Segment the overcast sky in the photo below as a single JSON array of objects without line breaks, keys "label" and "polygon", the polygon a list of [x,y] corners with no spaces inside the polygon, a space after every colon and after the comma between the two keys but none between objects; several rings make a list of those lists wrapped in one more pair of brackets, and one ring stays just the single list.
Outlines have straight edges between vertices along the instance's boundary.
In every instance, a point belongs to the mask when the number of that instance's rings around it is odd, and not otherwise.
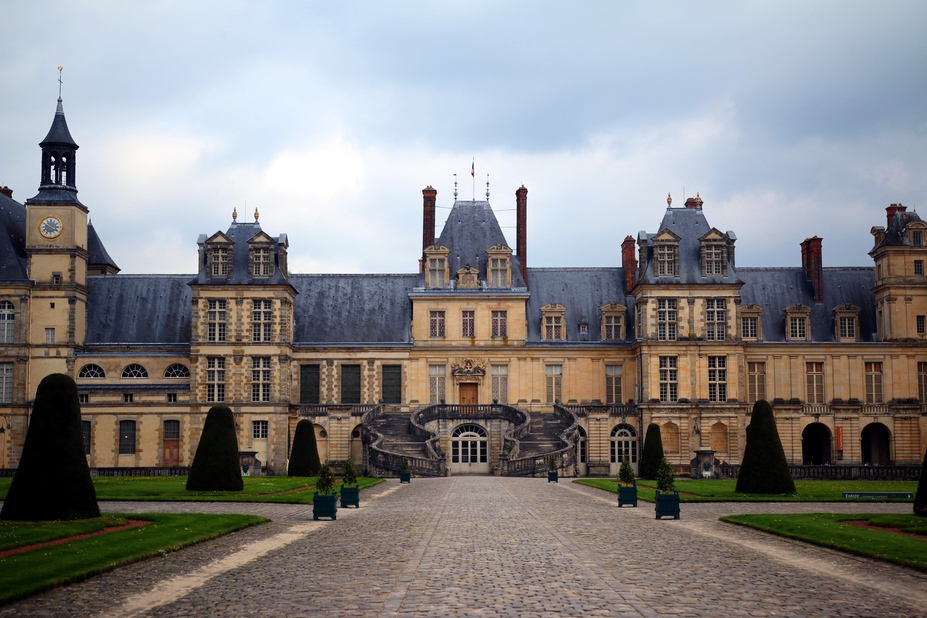
[{"label": "overcast sky", "polygon": [[291,272],[415,272],[421,251],[423,187],[438,189],[438,234],[453,202],[455,172],[461,200],[473,197],[470,163],[475,159],[476,199],[484,199],[488,172],[491,202],[513,247],[515,189],[527,185],[529,266],[618,266],[623,237],[658,230],[670,192],[677,207],[699,191],[710,225],[737,233],[737,266],[798,266],[802,239],[822,236],[825,266],[870,266],[871,226],[885,224],[886,205],[927,206],[927,2],[540,2],[536,1],[280,2],[43,2],[3,0],[0,45],[0,184],[9,185],[20,203],[36,194],[40,176],[39,146],[53,119],[62,64],[64,110],[78,146],[78,193],[105,245],[124,273],[194,273],[197,236],[227,230],[235,207],[241,221],[251,221],[256,207],[265,232],[289,236]]}]

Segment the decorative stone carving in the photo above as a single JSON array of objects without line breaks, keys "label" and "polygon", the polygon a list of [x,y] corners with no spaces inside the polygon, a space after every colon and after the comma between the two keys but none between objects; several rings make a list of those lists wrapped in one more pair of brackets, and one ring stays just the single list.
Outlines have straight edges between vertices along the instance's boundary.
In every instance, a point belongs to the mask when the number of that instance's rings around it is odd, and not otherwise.
[{"label": "decorative stone carving", "polygon": [[477,360],[467,358],[460,361],[454,361],[451,365],[451,372],[456,384],[477,382],[481,384],[486,374],[486,366],[485,361],[477,359]]}]

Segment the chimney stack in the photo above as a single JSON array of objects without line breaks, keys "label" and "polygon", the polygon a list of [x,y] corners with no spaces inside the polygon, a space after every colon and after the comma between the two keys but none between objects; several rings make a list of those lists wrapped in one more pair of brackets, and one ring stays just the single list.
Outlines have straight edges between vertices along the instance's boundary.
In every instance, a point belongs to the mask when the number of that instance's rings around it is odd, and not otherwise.
[{"label": "chimney stack", "polygon": [[7,186],[3,186],[1,187],[0,188],[0,194],[2,194],[12,199],[13,191]]},{"label": "chimney stack", "polygon": [[424,272],[424,250],[435,243],[436,190],[429,184],[422,192],[423,194],[423,254],[420,260],[420,272]]},{"label": "chimney stack", "polygon": [[622,253],[622,264],[625,280],[625,290],[628,295],[631,291],[636,285],[637,267],[637,261],[635,257],[635,241],[633,237],[628,234],[621,245]]},{"label": "chimney stack", "polygon": [[823,287],[822,256],[822,239],[816,236],[805,240],[801,243],[802,259],[802,266],[806,277],[811,281],[815,303],[822,303],[824,299]]},{"label": "chimney stack", "polygon": [[528,189],[522,184],[516,192],[516,253],[519,259],[521,274],[527,285],[527,261],[526,238],[526,217],[527,197]]},{"label": "chimney stack", "polygon": [[906,212],[906,207],[899,203],[897,204],[892,204],[886,208],[887,218],[887,223],[886,230],[889,229],[896,213],[901,212]]}]

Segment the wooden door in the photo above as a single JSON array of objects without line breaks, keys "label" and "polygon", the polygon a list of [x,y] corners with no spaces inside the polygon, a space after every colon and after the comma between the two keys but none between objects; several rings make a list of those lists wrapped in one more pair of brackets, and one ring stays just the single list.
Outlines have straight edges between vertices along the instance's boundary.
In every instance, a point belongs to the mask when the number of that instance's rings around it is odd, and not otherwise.
[{"label": "wooden door", "polygon": [[478,405],[478,384],[474,383],[463,383],[459,385],[459,401],[460,405]]}]

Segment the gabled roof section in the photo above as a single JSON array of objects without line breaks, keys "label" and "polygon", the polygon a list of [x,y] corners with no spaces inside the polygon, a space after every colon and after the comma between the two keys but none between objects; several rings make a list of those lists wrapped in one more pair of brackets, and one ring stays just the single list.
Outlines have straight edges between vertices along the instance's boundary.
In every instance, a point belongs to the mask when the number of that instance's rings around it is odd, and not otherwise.
[{"label": "gabled roof section", "polygon": [[[285,251],[287,244],[286,234],[275,239],[263,232],[258,222],[246,223],[233,222],[227,232],[217,232],[208,238],[204,235],[200,235],[198,242],[201,252],[206,252],[199,272],[189,285],[216,285],[239,284],[267,285],[282,284],[290,284],[279,263],[279,255],[281,248]],[[269,277],[252,278],[250,268],[250,249],[253,238],[258,242],[266,242],[274,244],[276,262],[273,276]],[[215,277],[211,275],[208,251],[209,244],[232,244],[232,270],[231,277]]]},{"label": "gabled roof section", "polygon": [[86,345],[119,343],[136,344],[177,344],[190,345],[191,335],[192,291],[188,285],[191,275],[94,275],[88,277],[87,320]]},{"label": "gabled roof section", "polygon": [[923,221],[915,211],[897,211],[891,219],[889,224],[882,239],[870,252],[871,256],[878,248],[889,246],[909,246],[910,242],[907,234],[907,230],[910,225]]},{"label": "gabled roof section", "polygon": [[266,232],[260,231],[247,241],[250,244],[271,244],[276,243],[276,239],[272,238]]},{"label": "gabled roof section", "polygon": [[0,192],[0,281],[7,282],[28,282],[27,271],[27,256],[25,250],[25,235],[26,207]]},{"label": "gabled roof section", "polygon": [[[460,269],[468,265],[474,267],[481,273],[486,273],[488,258],[487,249],[498,245],[511,246],[507,241],[488,201],[455,201],[441,234],[434,244],[449,247],[448,265],[450,272],[455,273]],[[522,278],[518,256],[511,255],[512,288],[522,288],[526,285]]]},{"label": "gabled roof section", "polygon": [[93,226],[92,223],[88,222],[88,266],[91,268],[97,267],[105,270],[107,266],[114,269],[118,272],[120,269],[108,253]]},{"label": "gabled roof section", "polygon": [[43,147],[49,145],[64,145],[72,147],[76,150],[79,146],[74,141],[69,131],[65,116],[63,110],[63,102],[60,96],[57,101],[57,109],[52,124],[48,133],[39,145]]},{"label": "gabled roof section", "polygon": [[412,305],[409,294],[414,287],[421,285],[421,274],[413,274],[359,275],[291,275],[290,282],[297,290],[294,314],[295,322],[294,345],[315,343],[355,345],[411,344]]}]

